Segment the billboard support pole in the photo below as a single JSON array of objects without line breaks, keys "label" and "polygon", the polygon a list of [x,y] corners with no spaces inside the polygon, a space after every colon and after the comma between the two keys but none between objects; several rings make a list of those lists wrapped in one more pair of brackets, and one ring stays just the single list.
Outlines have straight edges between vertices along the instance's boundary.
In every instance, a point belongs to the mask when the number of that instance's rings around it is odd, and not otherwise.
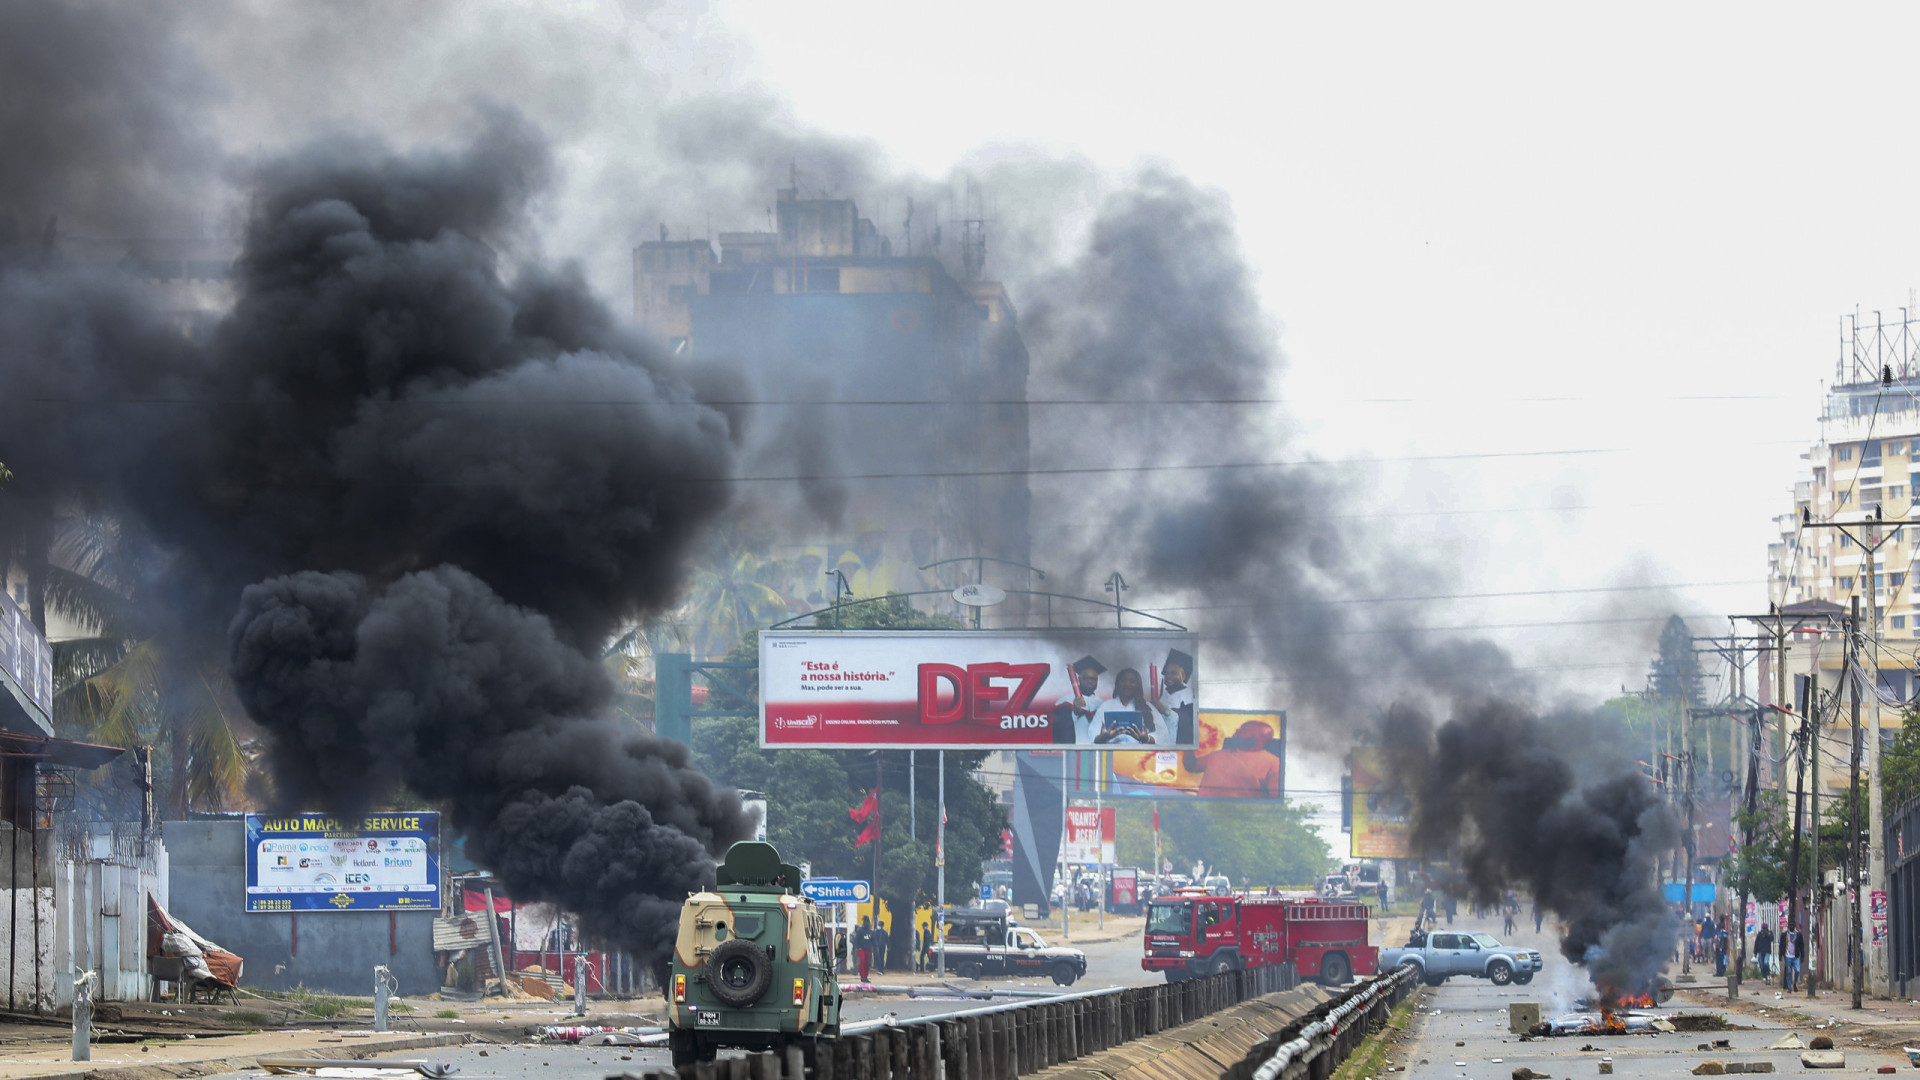
[{"label": "billboard support pole", "polygon": [[917,751],[909,750],[909,771],[908,769],[910,839],[917,841],[917,806],[916,797],[917,785],[916,781]]},{"label": "billboard support pole", "polygon": [[944,827],[946,819],[944,800],[944,750],[938,752],[939,777],[938,782],[939,815],[936,825],[936,858],[937,884],[936,907],[930,929],[934,935],[937,951],[937,974],[941,979],[946,976],[944,929],[944,916],[946,905],[946,877],[944,853]]}]

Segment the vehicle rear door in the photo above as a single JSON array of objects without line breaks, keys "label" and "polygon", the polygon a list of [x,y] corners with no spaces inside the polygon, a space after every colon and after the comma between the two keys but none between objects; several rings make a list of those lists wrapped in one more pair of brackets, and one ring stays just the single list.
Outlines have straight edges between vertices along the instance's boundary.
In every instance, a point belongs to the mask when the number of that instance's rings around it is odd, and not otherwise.
[{"label": "vehicle rear door", "polygon": [[1428,952],[1428,973],[1434,975],[1455,975],[1468,973],[1464,959],[1465,951],[1459,934],[1447,932],[1430,934]]}]

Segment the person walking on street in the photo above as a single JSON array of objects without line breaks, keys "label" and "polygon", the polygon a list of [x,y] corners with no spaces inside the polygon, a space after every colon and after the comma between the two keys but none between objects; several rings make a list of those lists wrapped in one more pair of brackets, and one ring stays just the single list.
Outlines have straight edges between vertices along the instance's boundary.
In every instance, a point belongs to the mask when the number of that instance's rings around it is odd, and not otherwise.
[{"label": "person walking on street", "polygon": [[1790,993],[1796,991],[1800,965],[1798,946],[1801,935],[1797,929],[1789,929],[1781,934],[1784,972],[1786,991]]},{"label": "person walking on street", "polygon": [[1726,977],[1729,954],[1729,931],[1726,921],[1726,916],[1721,915],[1718,924],[1714,929],[1714,951],[1716,970],[1716,977]]},{"label": "person walking on street", "polygon": [[1774,941],[1774,935],[1770,925],[1763,924],[1755,936],[1753,943],[1753,947],[1761,980],[1771,979],[1771,953]]},{"label": "person walking on street", "polygon": [[863,916],[859,927],[855,929],[853,943],[857,959],[857,968],[860,981],[865,983],[870,981],[870,974],[873,958],[873,939],[874,933],[870,918]]},{"label": "person walking on street", "polygon": [[1503,934],[1510,938],[1515,932],[1515,924],[1514,917],[1517,913],[1519,908],[1518,902],[1512,892],[1508,892],[1502,897],[1501,906],[1503,917]]},{"label": "person walking on street", "polygon": [[875,956],[875,969],[880,974],[886,974],[890,948],[890,929],[884,924],[876,924],[873,937]]},{"label": "person walking on street", "polygon": [[1457,899],[1450,892],[1446,894],[1444,902],[1444,908],[1447,924],[1448,926],[1452,926],[1457,913]]}]

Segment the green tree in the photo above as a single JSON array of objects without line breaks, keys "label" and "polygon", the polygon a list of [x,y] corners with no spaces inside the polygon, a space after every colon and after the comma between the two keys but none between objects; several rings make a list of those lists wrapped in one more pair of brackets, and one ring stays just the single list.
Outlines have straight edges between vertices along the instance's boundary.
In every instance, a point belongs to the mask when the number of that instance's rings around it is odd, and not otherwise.
[{"label": "green tree", "polygon": [[[1202,802],[1162,800],[1160,804],[1162,855],[1181,873],[1197,861],[1241,884],[1309,887],[1317,882],[1334,862],[1334,855],[1311,823],[1308,808],[1288,802],[1257,802],[1249,800]],[[1152,806],[1129,801],[1116,812],[1116,857],[1121,864],[1153,867]]]},{"label": "green tree", "polygon": [[62,735],[129,748],[157,746],[155,781],[165,815],[180,820],[192,809],[232,809],[246,804],[250,760],[239,733],[246,725],[219,656],[207,654],[172,634],[156,631],[143,616],[144,590],[163,558],[156,546],[114,516],[78,508],[56,516],[48,558],[42,572],[46,607],[85,631],[85,635],[53,642],[56,685],[55,722]]},{"label": "green tree", "polygon": [[1691,630],[1679,615],[1675,614],[1669,617],[1660,634],[1657,653],[1649,673],[1649,684],[1656,695],[1672,700],[1684,699],[1688,705],[1699,705],[1702,701],[1702,676],[1697,655],[1693,651]]},{"label": "green tree", "polygon": [[1896,732],[1890,745],[1883,751],[1881,759],[1881,775],[1883,787],[1883,804],[1889,813],[1920,795],[1920,707],[1910,706],[1903,712],[1902,725]]}]

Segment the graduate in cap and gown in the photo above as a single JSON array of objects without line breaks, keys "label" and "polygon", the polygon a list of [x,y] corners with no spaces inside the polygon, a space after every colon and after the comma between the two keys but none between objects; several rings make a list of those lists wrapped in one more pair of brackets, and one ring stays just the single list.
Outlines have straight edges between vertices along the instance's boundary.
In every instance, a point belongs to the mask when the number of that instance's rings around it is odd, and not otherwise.
[{"label": "graduate in cap and gown", "polygon": [[1194,695],[1191,682],[1194,672],[1193,657],[1184,651],[1174,649],[1169,651],[1161,671],[1159,695],[1148,703],[1160,718],[1160,728],[1169,736],[1155,740],[1163,744],[1193,746],[1197,734],[1194,717]]},{"label": "graduate in cap and gown", "polygon": [[1074,692],[1060,699],[1054,708],[1052,729],[1053,741],[1060,744],[1077,743],[1091,743],[1097,731],[1093,718],[1103,703],[1103,699],[1097,694],[1099,676],[1108,669],[1089,654],[1072,663],[1071,670],[1074,682]]}]

